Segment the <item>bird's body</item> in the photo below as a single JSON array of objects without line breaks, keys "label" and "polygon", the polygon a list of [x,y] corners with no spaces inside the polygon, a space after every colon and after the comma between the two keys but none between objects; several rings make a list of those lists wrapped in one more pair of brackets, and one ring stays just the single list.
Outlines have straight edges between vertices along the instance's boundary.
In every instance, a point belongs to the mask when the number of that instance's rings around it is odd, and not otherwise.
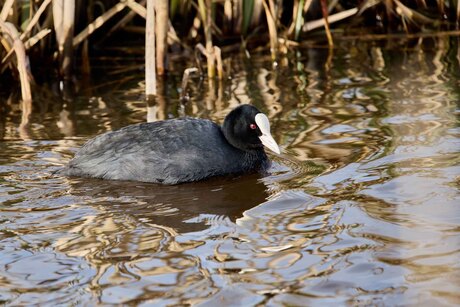
[{"label": "bird's body", "polygon": [[81,148],[61,173],[65,175],[117,180],[127,180],[171,184],[201,180],[209,177],[258,171],[268,169],[270,162],[263,149],[262,143],[251,144],[246,148],[239,148],[231,144],[233,132],[225,125],[222,127],[206,119],[183,118],[128,126],[116,131],[108,132],[91,139]]}]

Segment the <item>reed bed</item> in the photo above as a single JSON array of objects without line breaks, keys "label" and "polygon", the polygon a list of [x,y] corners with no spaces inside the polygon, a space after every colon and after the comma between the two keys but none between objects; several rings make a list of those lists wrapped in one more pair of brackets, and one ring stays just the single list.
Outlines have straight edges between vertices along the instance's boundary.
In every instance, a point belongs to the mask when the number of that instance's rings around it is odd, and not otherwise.
[{"label": "reed bed", "polygon": [[[168,70],[168,55],[185,51],[198,57],[202,55],[206,58],[206,76],[211,79],[222,79],[225,74],[222,63],[222,48],[239,50],[249,55],[252,48],[266,46],[275,65],[281,53],[285,53],[313,35],[320,38],[332,49],[337,36],[349,33],[356,38],[379,39],[396,35],[459,35],[460,0],[441,1],[415,0],[372,0],[356,1],[328,0],[121,0],[87,0],[83,1],[63,0],[0,0],[0,80],[11,79],[21,86],[22,101],[32,101],[33,74],[34,68],[42,63],[53,63],[58,78],[69,81],[76,72],[89,72],[89,54],[93,44],[103,45],[108,36],[117,35],[121,38],[132,33],[132,29],[145,34],[145,54],[146,96],[155,96],[157,75],[164,75]],[[201,63],[198,59],[198,65],[187,70],[184,75],[184,88],[191,73],[202,72]],[[77,61],[74,55],[80,55],[82,60]]]}]

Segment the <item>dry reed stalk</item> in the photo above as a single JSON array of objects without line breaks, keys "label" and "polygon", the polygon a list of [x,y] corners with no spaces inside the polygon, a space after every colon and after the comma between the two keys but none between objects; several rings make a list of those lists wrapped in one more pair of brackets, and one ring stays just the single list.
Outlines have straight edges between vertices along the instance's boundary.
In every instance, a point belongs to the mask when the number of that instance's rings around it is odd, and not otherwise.
[{"label": "dry reed stalk", "polygon": [[263,3],[262,5],[263,0],[255,0],[253,10],[251,23],[251,27],[255,27],[259,24],[261,15],[263,10]]},{"label": "dry reed stalk", "polygon": [[[146,17],[146,10],[144,6],[143,6],[146,2],[146,0],[141,0],[136,6],[135,12],[134,9],[125,16],[109,31],[107,35],[110,35],[118,29],[126,26],[126,24],[130,21],[137,15],[145,19]],[[180,41],[177,35],[171,22],[168,17],[168,21],[167,42],[169,46],[175,43],[181,44],[185,48],[190,48]],[[133,6],[126,5],[132,9]],[[132,1],[128,1],[128,3]]]},{"label": "dry reed stalk", "polygon": [[[329,16],[328,18],[329,24],[339,21],[354,15],[358,13],[358,8],[354,8],[348,10],[337,13]],[[305,23],[302,28],[302,31],[307,32],[315,29],[321,27],[325,26],[325,22],[326,23],[324,18],[323,18],[321,19],[320,19],[308,22]]]},{"label": "dry reed stalk", "polygon": [[[128,7],[133,11],[144,18],[146,18],[146,10],[141,4],[136,2],[133,0],[126,0],[121,2],[125,2]],[[161,0],[160,2],[162,2]],[[158,4],[158,1],[157,2]]]},{"label": "dry reed stalk", "polygon": [[300,35],[300,31],[302,26],[304,23],[303,12],[304,0],[300,0],[300,2],[297,8],[297,12],[295,20],[295,36],[294,34],[295,40],[298,40]]},{"label": "dry reed stalk", "polygon": [[51,2],[53,0],[45,0],[40,6],[30,21],[27,25],[26,29],[24,31],[20,36],[21,40],[24,40],[24,38],[28,37],[30,33],[33,28],[37,23],[42,14],[46,9]]},{"label": "dry reed stalk", "polygon": [[27,50],[33,46],[42,39],[50,33],[51,33],[51,29],[46,29],[48,28],[40,30],[36,35],[35,35],[27,40],[24,44],[24,45],[26,49]]},{"label": "dry reed stalk", "polygon": [[456,7],[456,24],[457,28],[459,27],[460,15],[460,0],[457,0]]},{"label": "dry reed stalk", "polygon": [[12,7],[14,3],[14,0],[6,0],[4,4],[0,13],[0,20],[2,21],[6,21]]},{"label": "dry reed stalk", "polygon": [[393,0],[383,0],[385,6],[387,21],[389,24],[390,26],[393,22],[393,16],[394,8],[393,10],[394,5],[393,4]]},{"label": "dry reed stalk", "polygon": [[157,71],[158,75],[164,75],[166,67],[167,59],[166,57],[167,53],[167,40],[169,24],[169,8],[168,1],[156,1],[155,5],[156,17],[156,63]]},{"label": "dry reed stalk", "polygon": [[328,42],[329,47],[333,47],[333,41],[329,23],[328,18],[329,12],[328,14],[328,9],[327,0],[320,0],[323,17],[325,21],[325,26],[326,34]]},{"label": "dry reed stalk", "polygon": [[199,69],[195,67],[191,67],[193,68],[188,68],[184,70],[181,86],[180,99],[183,102],[187,100],[187,92],[188,82],[192,73],[195,73],[199,71]]},{"label": "dry reed stalk", "polygon": [[223,67],[221,54],[221,50],[219,47],[215,46],[214,47],[214,52],[215,58],[217,65],[218,79],[221,80],[223,79]]},{"label": "dry reed stalk", "polygon": [[100,27],[108,20],[110,19],[116,14],[122,10],[126,7],[126,3],[127,2],[123,1],[118,3],[105,12],[105,13],[98,17],[90,24],[83,30],[77,35],[74,37],[73,42],[73,46],[75,47],[79,45],[81,43],[90,35]]},{"label": "dry reed stalk", "polygon": [[[25,49],[27,50],[33,46],[39,41],[51,32],[51,30],[49,29],[43,29],[40,31],[35,35],[27,40],[24,44]],[[0,73],[4,73],[3,72],[7,65],[14,51],[12,48],[2,60],[1,62]]]},{"label": "dry reed stalk", "polygon": [[109,36],[117,30],[124,27],[128,23],[137,15],[139,15],[145,19],[146,15],[146,10],[144,6],[147,0],[143,0],[139,2],[139,4],[143,9],[141,13],[139,10],[135,11],[132,10],[111,28],[107,35]]},{"label": "dry reed stalk", "polygon": [[25,51],[24,43],[20,40],[20,36],[14,25],[8,22],[3,22],[3,20],[0,20],[0,32],[6,33],[10,37],[12,41],[12,47],[16,53],[17,63],[17,69],[19,73],[20,80],[21,86],[21,93],[23,102],[32,102],[31,89],[29,78],[31,75],[27,65],[28,61]]},{"label": "dry reed stalk", "polygon": [[274,15],[275,11],[271,11],[271,8],[267,5],[266,0],[263,0],[263,4],[265,11],[268,26],[270,39],[270,49],[271,53],[272,61],[276,61],[277,57],[278,41],[276,24],[274,19]]},{"label": "dry reed stalk", "polygon": [[199,43],[195,46],[194,53],[195,57],[196,65],[198,68],[201,77],[204,73],[203,72],[203,67],[201,59],[201,55],[205,55],[206,57],[206,51],[204,47],[201,43]]},{"label": "dry reed stalk", "polygon": [[436,20],[429,18],[406,6],[399,1],[398,0],[394,0],[394,4],[395,3],[397,7],[396,12],[402,16],[414,23],[429,24],[437,24],[439,20]]},{"label": "dry reed stalk", "polygon": [[[233,28],[233,32],[236,33],[241,33],[242,25],[242,18],[243,2],[244,0],[235,0],[233,1],[232,2],[232,12],[231,14],[232,18],[232,22],[231,27]],[[245,0],[247,1],[253,1],[251,0]]]},{"label": "dry reed stalk", "polygon": [[75,8],[75,1],[63,0],[53,0],[53,13],[54,27],[56,35],[56,38],[58,45],[60,69],[60,75],[65,78],[70,77],[72,65],[73,47],[72,43],[74,32]]},{"label": "dry reed stalk", "polygon": [[224,5],[223,25],[225,33],[226,32],[230,32],[232,28],[231,23],[232,25],[232,10],[233,12],[232,5],[233,0],[225,0]]},{"label": "dry reed stalk", "polygon": [[187,45],[181,42],[181,41],[177,35],[177,34],[170,20],[168,22],[169,28],[168,32],[167,41],[168,45],[172,45],[175,43],[179,44],[180,46],[181,44],[184,49],[189,49],[190,51],[190,47]]},{"label": "dry reed stalk", "polygon": [[[298,11],[299,7],[300,7],[303,8],[300,6],[299,6],[299,2],[295,1],[293,4],[292,15],[292,21],[287,31],[288,35],[291,36],[294,32],[295,25],[297,24]],[[303,1],[305,0],[301,0],[299,1]]]},{"label": "dry reed stalk", "polygon": [[145,72],[146,94],[147,100],[149,100],[152,95],[156,95],[156,88],[155,55],[155,0],[147,0],[146,7],[147,7],[146,24],[145,49],[145,66],[146,74]]},{"label": "dry reed stalk", "polygon": [[146,115],[147,122],[153,122],[161,120],[165,120],[167,116],[166,108],[167,104],[166,99],[165,80],[161,78],[157,80],[157,94],[154,100],[147,101],[147,117]]},{"label": "dry reed stalk", "polygon": [[[30,32],[37,23],[42,14],[45,10],[52,0],[45,0],[40,6],[39,8],[27,25],[27,26],[23,33],[21,33],[20,38],[22,41],[29,36]],[[26,50],[28,49],[44,37],[52,31],[48,29],[43,29],[38,32],[35,36],[31,38],[24,43],[24,46]],[[11,56],[14,51],[12,48],[2,60],[1,62],[3,66],[1,67],[0,71],[3,72],[6,66],[5,64],[10,60]],[[7,7],[8,3],[6,3],[6,6],[2,9],[2,13],[9,10]]]},{"label": "dry reed stalk", "polygon": [[206,51],[205,55],[207,59],[207,69],[209,78],[215,78],[215,61],[211,30],[212,22],[211,10],[212,0],[206,0],[198,0],[199,8],[200,15],[203,23],[206,45]]}]

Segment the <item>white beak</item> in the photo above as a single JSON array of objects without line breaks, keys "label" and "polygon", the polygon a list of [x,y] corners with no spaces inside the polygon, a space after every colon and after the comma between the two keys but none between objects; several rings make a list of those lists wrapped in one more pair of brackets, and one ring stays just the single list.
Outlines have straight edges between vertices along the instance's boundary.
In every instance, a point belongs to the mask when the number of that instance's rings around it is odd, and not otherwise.
[{"label": "white beak", "polygon": [[268,119],[266,115],[262,113],[258,113],[255,117],[255,121],[257,125],[262,133],[262,134],[259,138],[264,146],[265,146],[274,152],[278,154],[280,154],[280,150],[278,145],[274,139],[273,138],[270,132],[270,124]]}]

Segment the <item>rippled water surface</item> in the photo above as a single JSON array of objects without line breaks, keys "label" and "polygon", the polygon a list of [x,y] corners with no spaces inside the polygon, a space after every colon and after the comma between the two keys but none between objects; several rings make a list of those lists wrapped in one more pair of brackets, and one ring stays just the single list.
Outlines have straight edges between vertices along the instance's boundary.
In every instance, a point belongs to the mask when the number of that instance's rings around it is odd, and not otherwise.
[{"label": "rippled water surface", "polygon": [[[205,306],[226,305],[329,305],[340,304],[413,305],[417,304],[460,305],[460,199],[459,195],[460,129],[458,124],[460,87],[459,53],[455,42],[445,39],[413,43],[342,43],[329,55],[327,49],[299,49],[281,60],[274,70],[267,56],[255,55],[249,61],[236,54],[225,62],[231,78],[221,84],[191,79],[186,103],[179,102],[182,63],[160,84],[158,102],[146,109],[143,99],[142,67],[137,63],[116,67],[109,61],[94,59],[101,73],[73,94],[58,94],[55,85],[43,86],[31,110],[2,94],[0,119],[0,304],[83,305],[122,303],[150,305],[201,304]],[[240,103],[253,103],[270,116],[275,137],[284,152],[281,156],[270,155],[275,162],[269,174],[214,179],[203,182],[173,186],[68,178],[53,175],[87,139],[100,133],[134,123],[188,115],[221,121],[230,110]]]}]

